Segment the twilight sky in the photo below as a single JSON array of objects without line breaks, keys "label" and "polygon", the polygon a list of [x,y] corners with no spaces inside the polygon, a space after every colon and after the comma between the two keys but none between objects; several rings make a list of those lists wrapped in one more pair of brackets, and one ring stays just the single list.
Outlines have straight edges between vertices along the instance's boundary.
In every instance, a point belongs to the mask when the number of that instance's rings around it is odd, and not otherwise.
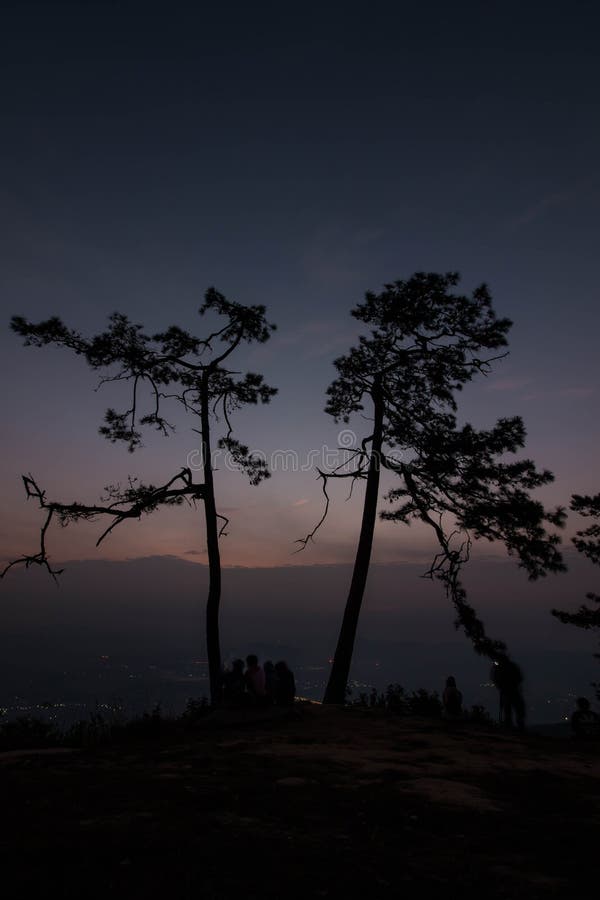
[{"label": "twilight sky", "polygon": [[[596,271],[599,232],[600,154],[598,11],[595,2],[466,2],[222,3],[4,2],[0,14],[1,129],[0,154],[1,293],[5,325],[0,331],[0,354],[4,388],[1,546],[4,559],[34,549],[38,512],[25,504],[19,475],[31,471],[54,499],[94,501],[104,485],[136,473],[160,483],[187,463],[196,438],[176,412],[178,433],[168,440],[148,433],[146,447],[132,457],[96,434],[105,406],[125,403],[119,385],[95,393],[96,377],[66,351],[25,349],[7,327],[11,313],[37,320],[55,313],[86,333],[100,330],[110,312],[120,309],[153,331],[174,323],[203,333],[197,309],[209,284],[243,303],[265,303],[279,330],[268,344],[241,354],[239,364],[260,371],[281,391],[271,405],[237,417],[238,436],[268,455],[286,452],[287,472],[278,459],[272,479],[257,489],[222,468],[217,475],[217,494],[232,523],[222,551],[225,565],[269,566],[350,562],[359,525],[360,493],[347,505],[341,488],[329,521],[313,547],[293,557],[293,543],[319,518],[321,497],[313,470],[325,447],[335,450],[340,429],[323,413],[324,392],[333,375],[332,359],[352,345],[358,329],[348,312],[366,291],[419,269],[462,272],[465,291],[488,281],[498,313],[514,319],[510,355],[487,380],[466,390],[459,417],[483,428],[502,415],[523,414],[529,433],[528,453],[558,477],[543,499],[566,504],[570,494],[600,489],[597,461],[600,315]],[[170,554],[193,561],[205,561],[200,514],[178,510],[122,526],[99,552],[114,559]],[[387,524],[379,528],[373,560],[381,564],[427,558],[430,539],[418,529]],[[96,527],[80,526],[55,535],[50,544],[56,559],[93,559]],[[365,422],[349,425],[359,435]]]}]

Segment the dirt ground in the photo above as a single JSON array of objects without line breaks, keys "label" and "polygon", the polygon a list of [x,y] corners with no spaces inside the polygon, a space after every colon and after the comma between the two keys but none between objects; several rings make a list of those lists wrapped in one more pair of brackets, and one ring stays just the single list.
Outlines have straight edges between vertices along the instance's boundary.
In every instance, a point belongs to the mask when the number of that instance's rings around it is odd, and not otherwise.
[{"label": "dirt ground", "polygon": [[436,721],[397,718],[375,711],[307,706],[291,715],[212,714],[192,734],[163,736],[92,750],[14,751],[0,754],[0,785],[2,802],[1,881],[7,900],[21,896],[79,898],[107,897],[230,900],[363,897],[367,900],[392,897],[501,898],[512,900],[561,897],[577,900],[598,895],[597,859],[600,818],[600,746],[536,736],[513,736],[470,726],[447,727]]}]

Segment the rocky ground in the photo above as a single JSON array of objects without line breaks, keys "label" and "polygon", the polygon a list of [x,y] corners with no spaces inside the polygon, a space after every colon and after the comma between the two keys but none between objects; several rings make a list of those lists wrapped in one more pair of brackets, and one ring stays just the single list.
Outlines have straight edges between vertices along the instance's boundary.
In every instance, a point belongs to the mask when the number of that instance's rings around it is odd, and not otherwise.
[{"label": "rocky ground", "polygon": [[0,754],[0,782],[2,802],[1,883],[7,898],[26,896],[77,898],[105,897],[216,900],[286,898],[381,898],[425,896],[452,898],[567,898],[577,900],[598,895],[597,859],[600,812],[600,746],[531,735],[522,737],[465,725],[450,729],[441,722],[394,717],[379,711],[304,706],[292,714],[221,713],[208,716],[191,734],[165,734],[89,750],[10,751]]}]

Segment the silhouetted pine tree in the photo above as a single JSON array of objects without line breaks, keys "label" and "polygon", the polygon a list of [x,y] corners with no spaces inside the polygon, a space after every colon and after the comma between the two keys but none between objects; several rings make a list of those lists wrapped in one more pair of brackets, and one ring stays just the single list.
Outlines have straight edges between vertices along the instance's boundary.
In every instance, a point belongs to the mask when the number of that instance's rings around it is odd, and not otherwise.
[{"label": "silhouetted pine tree", "polygon": [[[277,390],[265,384],[262,375],[250,372],[243,376],[226,368],[226,363],[241,343],[266,342],[275,326],[266,321],[264,305],[246,306],[227,299],[212,287],[207,292],[199,314],[213,313],[224,318],[224,325],[203,339],[175,326],[150,337],[121,313],[111,315],[107,331],[87,339],[55,317],[34,325],[21,317],[13,317],[11,327],[30,346],[59,345],[82,356],[93,370],[108,370],[100,382],[123,381],[131,385],[131,405],[122,413],[108,408],[100,433],[113,443],[124,441],[131,453],[141,444],[140,426],[150,426],[167,436],[174,428],[161,414],[165,401],[174,400],[198,420],[203,477],[201,483],[194,482],[191,468],[185,467],[159,487],[130,478],[127,487],[109,485],[101,502],[93,505],[48,501],[32,475],[22,476],[28,498],[33,496],[47,513],[41,532],[40,552],[18,558],[8,565],[2,575],[15,564],[42,564],[54,577],[62,571],[51,568],[46,548],[46,531],[55,516],[63,526],[75,521],[105,518],[111,522],[97,540],[97,546],[122,521],[155,511],[159,506],[201,500],[204,506],[209,573],[209,587],[206,610],[206,628],[211,700],[217,702],[221,665],[219,634],[219,609],[221,593],[221,573],[219,538],[228,521],[217,513],[211,455],[211,428],[213,419],[221,414],[227,433],[218,441],[255,486],[270,475],[265,463],[232,435],[231,414],[244,405],[269,402]],[[138,409],[141,385],[145,383],[151,390],[152,408],[141,416]],[[224,523],[219,531],[219,519]]]},{"label": "silhouetted pine tree", "polygon": [[441,547],[428,575],[441,579],[456,608],[459,622],[473,641],[478,652],[490,655],[506,650],[501,642],[491,640],[467,599],[459,578],[460,568],[468,557],[471,536],[504,541],[510,553],[516,553],[531,577],[564,569],[557,547],[561,539],[545,532],[544,521],[562,525],[563,511],[548,512],[528,495],[529,490],[552,481],[551,472],[538,472],[531,461],[503,464],[498,458],[523,446],[525,432],[520,418],[500,420],[490,432],[478,432],[470,426],[457,430],[455,416],[457,392],[476,375],[486,374],[497,357],[492,352],[506,346],[510,320],[496,318],[487,286],[479,286],[470,297],[451,292],[459,280],[458,274],[417,273],[407,280],[387,285],[381,294],[367,293],[365,302],[352,309],[352,315],[370,328],[370,335],[359,337],[359,344],[334,362],[339,375],[329,388],[326,410],[337,421],[348,422],[356,412],[372,415],[372,430],[353,451],[347,464],[331,472],[318,471],[326,498],[325,514],[314,530],[301,541],[305,547],[326,518],[329,501],[327,486],[329,478],[365,479],[366,485],[361,528],[349,593],[324,702],[343,703],[370,560],[377,509],[381,467],[397,474],[402,484],[387,495],[391,502],[402,498],[405,504],[383,517],[406,523],[417,517],[433,527]]}]

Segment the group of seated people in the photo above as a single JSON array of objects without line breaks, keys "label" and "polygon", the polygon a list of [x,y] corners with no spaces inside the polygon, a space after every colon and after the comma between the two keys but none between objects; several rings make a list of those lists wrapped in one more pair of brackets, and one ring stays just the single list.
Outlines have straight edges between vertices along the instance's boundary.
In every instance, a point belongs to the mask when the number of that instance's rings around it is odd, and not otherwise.
[{"label": "group of seated people", "polygon": [[269,660],[261,666],[255,653],[246,656],[246,665],[242,659],[235,659],[230,667],[223,672],[222,682],[223,702],[225,706],[233,707],[278,705],[276,706],[291,706],[294,701],[296,690],[294,675],[284,660],[274,663]]}]

